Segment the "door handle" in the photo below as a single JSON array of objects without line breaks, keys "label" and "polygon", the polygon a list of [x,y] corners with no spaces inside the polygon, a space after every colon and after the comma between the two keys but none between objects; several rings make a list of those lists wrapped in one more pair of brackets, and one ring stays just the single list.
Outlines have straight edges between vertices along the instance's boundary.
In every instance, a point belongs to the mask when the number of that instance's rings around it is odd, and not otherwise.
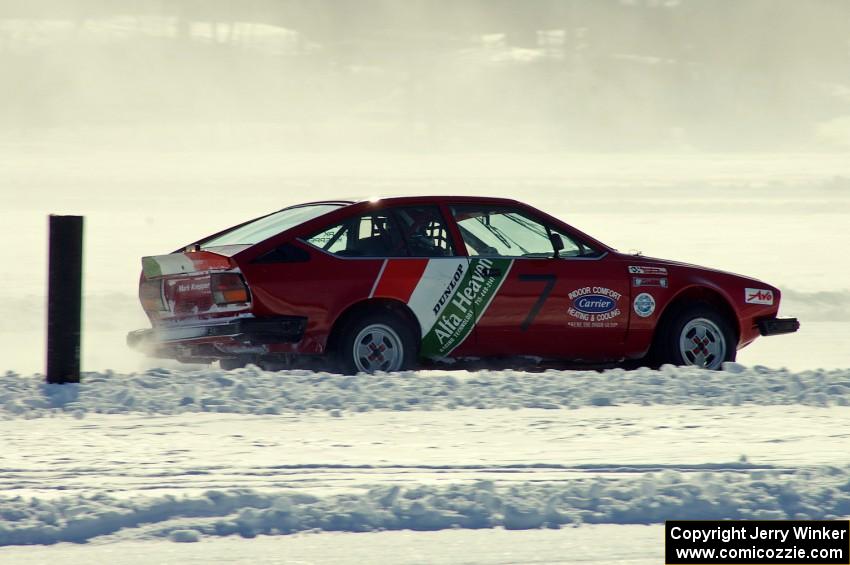
[{"label": "door handle", "polygon": [[498,268],[492,267],[483,270],[483,276],[491,278],[494,278],[502,276],[502,271]]}]

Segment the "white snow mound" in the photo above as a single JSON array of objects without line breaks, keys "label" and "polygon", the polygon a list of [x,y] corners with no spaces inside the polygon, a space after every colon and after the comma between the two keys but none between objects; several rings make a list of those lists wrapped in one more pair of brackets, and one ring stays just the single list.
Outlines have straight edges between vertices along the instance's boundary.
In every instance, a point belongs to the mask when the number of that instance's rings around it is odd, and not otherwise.
[{"label": "white snow mound", "polygon": [[320,411],[340,412],[430,410],[511,408],[533,408],[554,409],[628,404],[647,405],[782,405],[845,406],[850,404],[850,370],[792,372],[729,363],[721,372],[666,366],[660,370],[556,371],[529,373],[510,371],[453,372],[437,371],[349,376],[304,371],[266,372],[254,366],[230,372],[214,369],[187,371],[156,369],[134,374],[86,373],[81,384],[47,385],[41,375],[24,377],[9,371],[0,378],[0,418],[34,418],[65,411],[82,418],[87,413],[140,413],[173,414],[189,412],[216,412],[250,414],[275,414]]},{"label": "white snow mound", "polygon": [[645,524],[688,519],[832,519],[850,514],[850,468],[822,467],[795,471],[765,470],[760,471],[684,474],[668,470],[632,478],[594,478],[552,483],[525,483],[502,487],[490,481],[446,486],[383,486],[361,494],[341,494],[323,497],[284,491],[272,493],[247,490],[209,491],[200,496],[120,499],[101,494],[46,500],[35,498],[0,498],[0,545],[47,544],[59,542],[82,542],[121,531],[121,537],[160,538],[187,543],[206,536],[285,534],[302,531],[438,530],[452,528],[484,528],[529,529],[588,523]]}]

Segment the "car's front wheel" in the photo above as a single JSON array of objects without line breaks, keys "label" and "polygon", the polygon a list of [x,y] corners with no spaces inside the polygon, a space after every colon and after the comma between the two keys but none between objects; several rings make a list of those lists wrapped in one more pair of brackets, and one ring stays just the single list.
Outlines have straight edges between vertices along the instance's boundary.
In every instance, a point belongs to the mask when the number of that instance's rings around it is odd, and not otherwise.
[{"label": "car's front wheel", "polygon": [[413,365],[417,355],[414,333],[406,322],[396,315],[389,313],[373,313],[354,320],[343,330],[337,352],[338,363],[345,374],[361,373],[388,372],[410,369]]},{"label": "car's front wheel", "polygon": [[737,352],[735,334],[726,318],[708,305],[701,304],[684,308],[667,319],[657,333],[652,356],[654,362],[657,366],[666,363],[682,366],[697,366],[713,370],[720,369],[723,363],[735,360]]}]

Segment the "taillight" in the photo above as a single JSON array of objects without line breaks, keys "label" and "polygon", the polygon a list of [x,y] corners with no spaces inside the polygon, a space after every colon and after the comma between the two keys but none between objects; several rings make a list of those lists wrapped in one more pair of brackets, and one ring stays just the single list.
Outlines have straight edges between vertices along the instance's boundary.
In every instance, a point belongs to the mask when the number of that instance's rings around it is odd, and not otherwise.
[{"label": "taillight", "polygon": [[220,305],[249,302],[249,296],[248,289],[239,273],[214,273],[210,275],[211,289],[214,303]]},{"label": "taillight", "polygon": [[163,311],[167,310],[163,297],[162,286],[162,279],[155,279],[151,280],[145,280],[140,283],[139,293],[139,297],[144,310],[149,311]]}]

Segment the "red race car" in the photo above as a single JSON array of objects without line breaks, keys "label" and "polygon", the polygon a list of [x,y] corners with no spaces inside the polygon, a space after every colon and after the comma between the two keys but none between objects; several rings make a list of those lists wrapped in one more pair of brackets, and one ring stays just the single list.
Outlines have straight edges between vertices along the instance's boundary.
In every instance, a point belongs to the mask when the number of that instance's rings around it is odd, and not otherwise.
[{"label": "red race car", "polygon": [[346,373],[404,370],[428,359],[533,357],[593,364],[636,362],[652,367],[667,363],[717,369],[757,337],[794,332],[800,327],[796,318],[778,319],[780,290],[755,279],[681,263],[621,253],[545,213],[512,199],[439,196],[317,202],[293,206],[209,236],[170,254],[143,258],[139,297],[153,327],[129,333],[128,344],[153,356],[194,363],[220,362],[223,368],[234,368],[250,362],[272,367],[306,356],[320,357]]}]

